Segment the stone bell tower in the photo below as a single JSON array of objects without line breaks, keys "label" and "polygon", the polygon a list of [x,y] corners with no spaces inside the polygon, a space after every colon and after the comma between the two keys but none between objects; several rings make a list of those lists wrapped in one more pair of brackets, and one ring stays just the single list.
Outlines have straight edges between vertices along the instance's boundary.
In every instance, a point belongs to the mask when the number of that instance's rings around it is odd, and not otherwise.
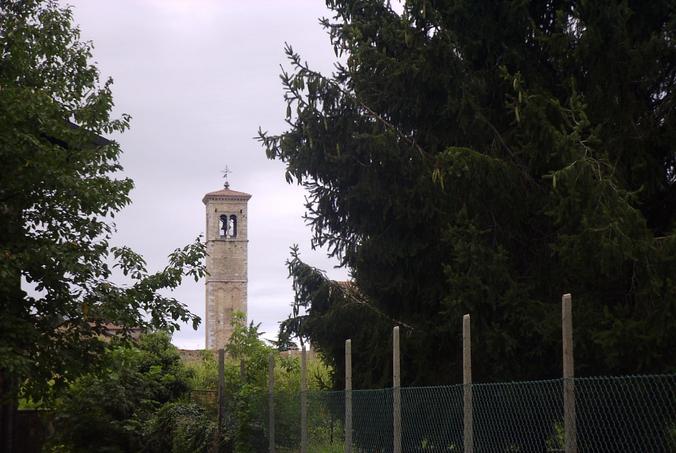
[{"label": "stone bell tower", "polygon": [[240,311],[247,315],[247,204],[252,195],[245,193],[231,190],[226,179],[224,189],[206,194],[202,200],[206,208],[206,244],[207,252],[206,267],[208,274],[206,278],[206,305],[205,309],[206,349],[219,349],[226,345],[232,333],[231,323],[233,312]]}]

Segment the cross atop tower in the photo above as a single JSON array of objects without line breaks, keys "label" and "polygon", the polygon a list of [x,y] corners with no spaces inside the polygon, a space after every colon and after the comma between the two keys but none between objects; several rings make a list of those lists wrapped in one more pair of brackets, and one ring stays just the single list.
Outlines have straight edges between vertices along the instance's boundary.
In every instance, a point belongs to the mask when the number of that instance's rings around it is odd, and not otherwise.
[{"label": "cross atop tower", "polygon": [[228,189],[229,187],[228,175],[232,172],[227,165],[226,165],[225,169],[222,171],[223,175],[224,180],[225,178],[224,184],[224,188]]}]

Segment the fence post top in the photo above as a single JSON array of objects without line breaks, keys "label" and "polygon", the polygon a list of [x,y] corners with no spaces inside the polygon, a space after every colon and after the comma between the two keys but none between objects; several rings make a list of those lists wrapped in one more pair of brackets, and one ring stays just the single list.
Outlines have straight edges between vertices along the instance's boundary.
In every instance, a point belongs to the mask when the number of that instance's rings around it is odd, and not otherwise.
[{"label": "fence post top", "polygon": [[572,295],[569,293],[564,293],[562,297],[562,301],[566,302],[567,301],[571,301],[572,299]]},{"label": "fence post top", "polygon": [[469,314],[465,314],[463,317],[463,321],[465,320],[469,320],[470,318],[470,314],[468,313]]}]

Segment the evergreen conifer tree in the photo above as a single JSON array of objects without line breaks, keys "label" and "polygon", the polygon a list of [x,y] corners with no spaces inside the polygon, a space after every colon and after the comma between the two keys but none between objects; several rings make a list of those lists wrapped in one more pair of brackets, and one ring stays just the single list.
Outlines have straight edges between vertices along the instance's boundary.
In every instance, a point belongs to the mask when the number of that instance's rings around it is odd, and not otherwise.
[{"label": "evergreen conifer tree", "polygon": [[345,60],[330,77],[316,73],[290,46],[286,50],[293,71],[282,73],[289,129],[277,136],[262,131],[259,137],[269,157],[286,163],[286,179],[308,189],[307,217],[315,245],[326,246],[353,274],[357,299],[293,256],[289,264],[297,293],[295,314],[282,325],[282,333],[306,336],[337,364],[336,385],[340,385],[343,339],[360,338],[353,348],[364,356],[355,362],[355,386],[381,386],[389,382],[389,336],[393,322],[403,323],[404,385],[459,382],[461,366],[460,334],[462,314],[472,313],[476,381],[559,377],[560,373],[560,297],[565,291],[574,294],[576,373],[580,375],[666,372],[676,370],[676,139],[676,12],[671,1],[571,1],[526,2],[475,0],[408,0],[399,11],[383,0],[327,0],[334,17],[322,20],[337,54]]}]

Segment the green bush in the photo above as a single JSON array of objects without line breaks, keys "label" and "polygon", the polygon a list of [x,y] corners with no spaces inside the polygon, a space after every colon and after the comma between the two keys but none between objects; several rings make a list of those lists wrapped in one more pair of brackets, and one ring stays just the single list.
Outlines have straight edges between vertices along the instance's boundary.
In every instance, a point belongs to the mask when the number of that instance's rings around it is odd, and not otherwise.
[{"label": "green bush", "polygon": [[214,441],[216,426],[214,420],[205,409],[194,403],[177,402],[166,404],[159,409],[147,424],[145,435],[145,451],[152,453],[161,453],[170,452],[174,453],[193,452],[207,452]]},{"label": "green bush", "polygon": [[189,390],[188,380],[190,372],[183,365],[177,350],[170,342],[170,336],[165,333],[155,333],[143,336],[134,346],[124,345],[112,346],[105,354],[104,366],[98,370],[78,378],[56,399],[55,435],[52,441],[52,448],[57,451],[87,452],[91,451],[108,452],[142,451],[147,444],[144,433],[148,422],[163,405],[186,397]]},{"label": "green bush", "polygon": [[[232,320],[233,332],[226,350],[226,358],[224,370],[225,379],[225,411],[223,425],[223,444],[231,451],[242,453],[265,451],[267,447],[267,419],[268,365],[269,355],[273,353],[275,360],[275,385],[277,424],[276,438],[278,447],[293,446],[297,444],[299,436],[299,419],[300,361],[299,356],[284,356],[262,340],[258,325],[251,323],[247,324],[243,313],[235,313]],[[211,411],[215,421],[216,416],[217,362],[214,353],[206,350],[201,361],[187,364],[191,372],[190,382],[193,390],[211,390],[212,399],[200,397],[202,406]],[[330,381],[330,370],[319,360],[308,360],[308,385],[310,389],[324,389]]]},{"label": "green bush", "polygon": [[[205,351],[200,361],[186,364],[182,362],[177,349],[171,344],[169,334],[159,333],[145,335],[136,344],[111,346],[105,356],[105,364],[100,370],[78,377],[56,401],[55,435],[50,444],[52,452],[177,452],[207,452],[217,441],[228,451],[243,453],[261,451],[267,449],[267,386],[269,353],[275,356],[275,390],[277,395],[289,395],[289,402],[277,397],[278,425],[277,439],[279,447],[295,445],[298,437],[298,402],[300,375],[300,357],[283,357],[260,339],[259,327],[253,323],[246,325],[243,314],[237,314],[233,322],[234,332],[228,346],[225,367],[225,408],[220,439],[217,439],[217,362],[212,351]],[[329,381],[329,370],[316,359],[308,362],[308,382],[311,389],[319,389]]]}]

